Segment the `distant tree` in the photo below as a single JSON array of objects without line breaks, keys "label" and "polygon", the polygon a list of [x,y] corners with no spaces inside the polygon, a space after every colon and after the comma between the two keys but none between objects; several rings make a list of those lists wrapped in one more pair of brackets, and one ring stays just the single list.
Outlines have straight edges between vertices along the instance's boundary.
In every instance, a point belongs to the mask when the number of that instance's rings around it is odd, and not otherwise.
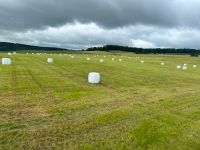
[{"label": "distant tree", "polygon": [[193,49],[188,49],[184,48],[180,49],[170,48],[143,48],[131,47],[115,45],[106,45],[102,47],[96,47],[88,48],[87,51],[112,51],[116,50],[129,52],[133,52],[137,54],[151,54],[149,53],[154,54],[195,54],[195,55],[199,54],[198,51],[199,50]]},{"label": "distant tree", "polygon": [[199,53],[195,52],[196,53],[191,53],[191,57],[199,57]]}]

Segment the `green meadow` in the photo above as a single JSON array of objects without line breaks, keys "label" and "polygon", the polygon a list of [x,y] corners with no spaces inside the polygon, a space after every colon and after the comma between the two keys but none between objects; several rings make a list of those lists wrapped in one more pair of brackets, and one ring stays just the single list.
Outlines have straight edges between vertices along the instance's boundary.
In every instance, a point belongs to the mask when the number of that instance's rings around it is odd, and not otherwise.
[{"label": "green meadow", "polygon": [[[8,56],[7,53],[0,53],[0,58],[5,57],[9,57],[13,60],[11,65],[4,65],[0,64],[0,150],[15,149],[15,150],[28,149],[42,150],[47,149],[56,149],[77,150],[81,149],[96,150],[129,150],[133,149],[140,150],[146,149],[161,150],[200,150],[200,58],[195,58],[188,55],[138,55],[131,53],[122,53],[118,52],[108,53],[104,52],[78,53],[76,52],[73,59],[67,55],[51,54],[43,55],[29,54],[19,54]],[[87,77],[89,72],[99,72],[101,75],[101,84],[91,84],[87,82]],[[188,70],[177,70],[175,66],[187,64]],[[54,58],[54,63],[46,63],[49,57]],[[160,62],[166,62],[163,67]],[[88,57],[92,59],[89,61],[85,60]],[[104,59],[103,63],[99,62],[100,59]],[[193,68],[192,65],[197,65],[197,68]],[[144,64],[139,63],[143,60]],[[111,60],[115,57],[115,61]],[[118,61],[122,58],[122,62]]]}]

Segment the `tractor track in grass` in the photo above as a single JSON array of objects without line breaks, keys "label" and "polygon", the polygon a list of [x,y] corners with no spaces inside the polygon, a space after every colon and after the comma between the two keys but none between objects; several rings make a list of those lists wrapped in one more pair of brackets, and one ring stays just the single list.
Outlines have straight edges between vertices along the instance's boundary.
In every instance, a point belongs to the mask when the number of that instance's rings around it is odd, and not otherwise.
[{"label": "tractor track in grass", "polygon": [[17,76],[16,69],[16,65],[13,64],[12,66],[11,79],[12,90],[12,94],[13,100],[17,100],[17,90],[16,92],[17,87],[16,89],[17,83]]},{"label": "tractor track in grass", "polygon": [[[121,100],[118,99],[121,97],[115,97],[117,98],[112,98],[112,100],[107,102],[100,102],[100,99],[99,101],[98,99],[99,102],[96,103],[96,105],[92,104],[86,108],[89,110],[97,109],[99,107],[108,105],[113,106],[111,105],[115,103],[115,102],[124,104],[124,105],[122,106],[127,105],[128,101],[127,103]],[[70,71],[66,68],[61,66],[62,65],[56,64],[52,64],[48,66],[52,70],[58,73],[62,77],[66,78],[66,75],[69,75],[64,73],[67,71],[67,72]],[[108,89],[113,91],[112,92],[116,93],[118,91],[116,91],[111,88],[106,86],[106,88],[110,88]],[[72,101],[69,101],[66,103],[71,104],[77,103],[77,100],[76,102]],[[35,58],[41,63],[45,64],[47,63],[45,63],[38,58]],[[86,101],[88,100],[82,99],[82,101]],[[75,74],[79,76],[81,75],[79,74]],[[135,98],[136,100],[139,98]],[[82,75],[81,77],[83,78]],[[79,83],[80,85],[80,82]]]},{"label": "tractor track in grass", "polygon": [[[27,73],[31,78],[36,85],[37,85],[41,92],[41,93],[45,95],[45,99],[50,100],[54,102],[57,102],[58,100],[59,99],[55,98],[55,96],[51,94],[50,90],[49,92],[47,85],[46,87],[44,83],[43,85],[43,82],[38,79],[33,73],[33,72],[29,66],[25,65],[24,64],[25,70],[26,68]],[[41,69],[39,70],[44,70],[44,68],[40,67],[42,66],[37,64],[37,63],[35,63],[38,67],[39,68]],[[31,60],[30,63],[33,63]]]},{"label": "tractor track in grass", "polygon": [[[70,76],[71,77],[77,76],[81,78],[79,79],[82,79],[82,81],[85,81],[85,77],[80,74],[81,73],[75,72],[77,73],[72,72],[72,70],[68,69],[67,68],[62,66],[62,64],[58,64],[52,63],[54,64],[51,64],[47,67],[51,68],[51,70],[55,71],[60,77],[64,77],[65,78]],[[41,64],[42,62],[45,66],[46,62],[41,61],[41,59],[39,58],[34,58],[37,59]],[[72,81],[76,84],[80,84],[83,82],[74,81],[74,80]],[[70,78],[69,78],[70,80],[72,79]]]}]

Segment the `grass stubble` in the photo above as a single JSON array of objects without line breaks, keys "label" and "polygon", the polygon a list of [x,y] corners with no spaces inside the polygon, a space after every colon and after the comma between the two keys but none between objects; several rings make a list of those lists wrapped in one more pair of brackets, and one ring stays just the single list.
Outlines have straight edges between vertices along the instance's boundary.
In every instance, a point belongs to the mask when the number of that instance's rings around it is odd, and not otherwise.
[{"label": "grass stubble", "polygon": [[[193,63],[200,67],[199,58],[193,58],[186,55],[181,56],[163,55],[137,55],[129,53],[115,53],[115,61],[111,60],[113,53],[100,53],[96,58],[94,53],[85,55],[76,53],[74,60],[65,54],[61,56],[57,54],[49,55],[31,55],[19,54],[10,56],[13,62],[10,66],[0,65],[0,149],[4,150],[9,149],[117,149],[175,149],[179,150],[190,149],[200,149],[200,68],[192,68]],[[100,85],[95,85],[87,83],[87,74],[92,71],[100,72],[102,81]],[[185,71],[176,69],[176,65],[188,63],[189,69]],[[51,64],[47,63],[47,57],[53,57],[56,61]],[[5,57],[8,54],[0,53],[1,57]],[[101,58],[105,59],[103,63],[98,62]],[[89,61],[85,60],[88,56],[92,59]],[[145,64],[140,64],[140,60],[144,60]],[[160,62],[165,62],[164,66],[160,66]],[[117,61],[121,58],[122,62]]]}]

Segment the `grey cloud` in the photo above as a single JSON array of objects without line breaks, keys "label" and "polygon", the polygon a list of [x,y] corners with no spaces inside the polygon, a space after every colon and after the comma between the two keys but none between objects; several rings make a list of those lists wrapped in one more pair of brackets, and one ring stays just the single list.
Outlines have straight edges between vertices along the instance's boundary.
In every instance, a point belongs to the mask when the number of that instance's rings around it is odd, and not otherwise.
[{"label": "grey cloud", "polygon": [[[160,26],[169,27],[184,26],[188,26],[195,27],[199,25],[199,22],[196,17],[200,15],[198,8],[200,5],[200,3],[193,0],[190,3],[186,0],[119,0],[54,0],[6,0],[0,0],[0,12],[1,16],[0,23],[0,27],[3,29],[7,29],[11,30],[14,29],[18,30],[31,29],[36,29],[43,28],[47,26],[57,26],[72,22],[75,20],[79,21],[83,23],[94,22],[105,27],[111,28],[130,25],[140,24]],[[185,5],[189,3],[191,5]]]},{"label": "grey cloud", "polygon": [[32,44],[44,46],[57,46],[67,48],[86,48],[90,46],[97,46],[105,44],[114,44],[143,47],[184,47],[199,48],[200,46],[198,40],[200,36],[200,21],[199,19],[200,13],[199,9],[200,5],[200,1],[196,0],[113,0],[5,0],[0,0],[0,40],[3,41],[18,42],[28,44]]},{"label": "grey cloud", "polygon": [[198,40],[200,37],[200,32],[196,29],[191,30],[190,28],[183,28],[171,29],[159,27],[142,25],[138,25],[115,28],[116,29],[109,29],[103,28],[94,23],[84,24],[77,22],[73,24],[66,24],[62,26],[58,27],[49,27],[43,30],[35,30],[23,32],[10,32],[12,31],[5,32],[1,32],[0,39],[3,39],[7,41],[38,45],[47,46],[54,46],[66,48],[78,49],[87,48],[93,46],[101,46],[105,44],[115,44],[132,46],[141,47],[161,47],[194,48],[199,48],[200,46]]}]

